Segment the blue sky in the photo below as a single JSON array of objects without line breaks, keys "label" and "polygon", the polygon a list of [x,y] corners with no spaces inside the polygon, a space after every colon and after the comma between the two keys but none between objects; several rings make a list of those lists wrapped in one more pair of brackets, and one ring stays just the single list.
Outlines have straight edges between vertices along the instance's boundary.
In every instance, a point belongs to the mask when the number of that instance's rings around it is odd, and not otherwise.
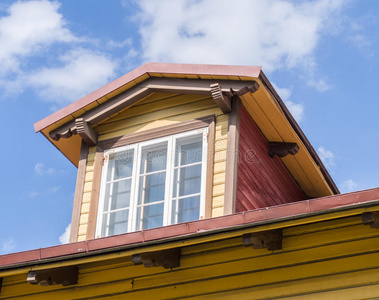
[{"label": "blue sky", "polygon": [[310,141],[323,160],[342,193],[378,186],[379,170],[379,125],[378,118],[379,104],[377,91],[379,72],[379,1],[373,0],[258,1],[249,0],[229,1],[224,0],[162,1],[147,0],[135,1],[110,1],[96,0],[66,1],[13,1],[3,0],[0,5],[0,120],[2,129],[0,155],[2,159],[0,177],[0,254],[56,245],[66,241],[65,230],[70,223],[77,169],[41,135],[34,133],[33,124],[48,115],[146,62],[168,62],[247,65],[260,65],[292,112]]}]

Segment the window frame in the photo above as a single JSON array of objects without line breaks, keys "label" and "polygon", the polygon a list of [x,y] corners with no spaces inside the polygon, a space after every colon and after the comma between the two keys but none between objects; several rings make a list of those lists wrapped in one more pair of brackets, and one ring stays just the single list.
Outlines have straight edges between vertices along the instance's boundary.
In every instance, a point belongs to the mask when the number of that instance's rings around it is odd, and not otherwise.
[{"label": "window frame", "polygon": [[167,156],[165,182],[165,192],[163,216],[163,222],[162,226],[172,225],[171,219],[173,198],[173,180],[175,165],[176,149],[177,141],[202,133],[202,155],[201,162],[202,168],[201,173],[200,198],[199,219],[205,218],[207,209],[206,205],[207,189],[212,188],[207,186],[209,181],[209,147],[213,147],[209,143],[210,126],[208,126],[187,131],[141,141],[131,144],[112,148],[105,150],[103,154],[104,160],[104,165],[101,172],[100,188],[98,204],[98,209],[96,221],[95,237],[101,237],[109,236],[108,232],[103,236],[102,231],[103,223],[105,219],[104,214],[104,209],[105,193],[107,181],[107,175],[109,163],[109,156],[115,153],[119,153],[125,151],[133,150],[133,168],[130,199],[128,217],[128,223],[126,232],[132,232],[142,230],[142,228],[138,228],[137,221],[138,192],[140,176],[140,168],[142,151],[145,147],[156,145],[160,143],[167,143]]}]

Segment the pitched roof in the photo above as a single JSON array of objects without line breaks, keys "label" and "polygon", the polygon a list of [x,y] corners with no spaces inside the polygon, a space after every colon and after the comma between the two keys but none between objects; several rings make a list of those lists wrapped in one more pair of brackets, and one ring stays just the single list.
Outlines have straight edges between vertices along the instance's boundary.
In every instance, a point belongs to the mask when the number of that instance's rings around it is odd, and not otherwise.
[{"label": "pitched roof", "polygon": [[[300,150],[293,163],[285,164],[301,186],[301,181],[306,181],[308,188],[301,187],[305,190],[320,191],[309,193],[309,197],[317,197],[339,193],[338,189],[316,152],[262,71],[260,67],[244,66],[203,65],[187,64],[147,63],[86,96],[34,124],[36,132],[40,132],[71,161],[74,165],[78,165],[81,142],[79,135],[74,135],[67,139],[54,140],[49,134],[58,128],[67,126],[79,117],[101,109],[112,102],[118,101],[117,95],[131,94],[135,90],[146,88],[149,80],[160,78],[166,80],[182,78],[186,84],[192,81],[205,82],[247,83],[254,81],[260,84],[259,94],[266,106],[261,112],[262,120],[261,124],[253,117],[259,128],[269,141],[276,141],[295,142],[299,144]],[[254,101],[252,93],[246,93],[246,101]],[[210,89],[208,84],[209,94]]]}]

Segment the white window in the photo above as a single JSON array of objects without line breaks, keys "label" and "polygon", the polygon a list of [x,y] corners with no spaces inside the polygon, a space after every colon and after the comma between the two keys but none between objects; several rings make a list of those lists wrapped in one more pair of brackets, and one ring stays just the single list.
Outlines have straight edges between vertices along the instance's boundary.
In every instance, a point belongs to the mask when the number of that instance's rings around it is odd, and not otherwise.
[{"label": "white window", "polygon": [[207,148],[206,135],[208,129],[201,129],[113,149],[104,152],[105,160],[102,177],[98,219],[96,236],[107,236],[195,220],[203,218],[205,205],[205,183]]}]

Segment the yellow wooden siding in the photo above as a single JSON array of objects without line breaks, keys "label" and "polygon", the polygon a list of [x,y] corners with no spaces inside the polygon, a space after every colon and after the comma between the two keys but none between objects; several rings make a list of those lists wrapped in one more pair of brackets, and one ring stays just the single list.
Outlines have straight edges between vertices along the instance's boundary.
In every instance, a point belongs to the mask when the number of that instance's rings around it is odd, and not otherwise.
[{"label": "yellow wooden siding", "polygon": [[81,208],[79,225],[77,241],[82,241],[86,239],[87,228],[89,213],[90,200],[91,196],[93,176],[94,166],[93,168],[96,147],[90,147],[89,152],[87,159],[87,164],[86,169],[84,186],[82,198],[82,203]]},{"label": "yellow wooden siding", "polygon": [[4,277],[0,299],[63,299],[176,299],[180,298],[201,299],[363,299],[377,299],[379,295],[379,230],[363,225],[359,216],[336,220],[326,221],[308,225],[295,226],[284,230],[283,250],[271,252],[265,249],[254,249],[242,246],[241,237],[189,246],[182,248],[181,266],[172,270],[167,270],[161,267],[149,268],[133,265],[129,256],[105,261],[83,264],[79,266],[79,284],[71,287],[53,286],[48,287],[34,286],[26,283],[26,274]]},{"label": "yellow wooden siding", "polygon": [[[193,119],[210,115],[216,115],[215,138],[215,144],[214,155],[215,159],[213,193],[212,210],[212,218],[223,214],[225,181],[226,155],[226,144],[228,121],[228,115],[223,115],[221,111],[211,97],[202,95],[177,95],[166,93],[154,93],[142,101],[104,121],[95,128],[99,135],[98,139],[103,140],[156,128],[166,125],[175,124]],[[89,152],[85,178],[84,192],[82,203],[78,237],[78,242],[86,239],[87,226],[93,176],[93,168],[95,152],[95,147],[91,147]]]}]

